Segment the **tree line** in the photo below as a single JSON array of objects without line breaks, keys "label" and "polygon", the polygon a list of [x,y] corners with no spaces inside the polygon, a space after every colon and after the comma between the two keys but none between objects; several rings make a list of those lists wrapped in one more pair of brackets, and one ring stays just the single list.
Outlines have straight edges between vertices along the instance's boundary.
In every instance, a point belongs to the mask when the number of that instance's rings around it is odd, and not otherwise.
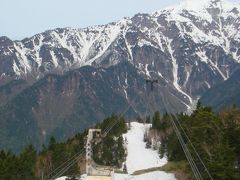
[{"label": "tree line", "polygon": [[[161,133],[161,145],[159,148],[159,157],[166,156],[170,162],[187,162],[186,158],[176,135],[172,127],[171,120],[175,121],[192,156],[203,178],[207,180],[211,179],[195,153],[190,143],[184,134],[186,134],[195,148],[213,178],[219,180],[231,180],[240,179],[240,109],[236,107],[229,108],[217,113],[212,111],[211,107],[204,107],[199,102],[196,109],[191,115],[181,114],[174,115],[166,113],[162,115],[157,111],[151,119],[153,129]],[[57,142],[53,136],[46,148],[44,145],[41,151],[37,152],[32,145],[26,146],[24,150],[18,155],[14,154],[10,151],[0,151],[0,180],[30,179],[34,180],[50,178],[53,174],[50,174],[52,171],[68,160],[74,155],[84,150],[84,145],[87,133],[87,130],[78,134],[64,142]],[[107,118],[101,123],[97,124],[95,128],[107,129],[108,127],[113,126],[103,141],[96,146],[94,150],[94,159],[98,164],[120,167],[126,156],[123,144],[122,134],[128,131],[124,118],[113,115]],[[66,172],[62,175],[69,175],[73,176],[83,174],[85,165],[84,156]],[[189,166],[187,170],[191,178],[194,178]]]},{"label": "tree line", "polygon": [[[201,174],[204,180],[211,179],[201,161],[203,161],[212,178],[219,180],[234,180],[240,179],[240,109],[236,107],[229,108],[217,113],[213,112],[211,108],[202,106],[200,102],[198,102],[196,110],[190,115],[182,114],[175,115],[171,114],[165,114],[161,116],[159,112],[155,113],[152,119],[152,128],[160,132],[161,132],[161,145],[159,149],[159,153],[160,157],[167,156],[168,160],[175,162],[187,161],[184,153],[173,128],[172,129],[171,119],[175,122]],[[189,166],[188,171],[192,178],[194,177]],[[194,149],[195,148],[201,160],[197,156]]]},{"label": "tree line", "polygon": [[[88,131],[86,129],[84,132],[76,134],[74,137],[70,138],[64,142],[56,142],[55,138],[51,137],[47,146],[43,145],[42,149],[39,153],[34,149],[33,145],[29,145],[25,147],[23,151],[19,154],[15,154],[10,151],[0,150],[0,180],[17,180],[15,179],[34,180],[49,179],[55,175],[53,171],[71,158],[76,154],[84,150],[84,145]],[[101,123],[97,124],[95,128],[105,129],[110,126],[116,124],[104,139],[102,143],[97,147],[95,151],[102,154],[101,158],[96,156],[95,157],[100,164],[109,165],[119,166],[124,160],[125,156],[125,152],[122,145],[123,141],[121,137],[122,133],[125,133],[127,129],[125,121],[123,118],[113,115],[111,117],[107,118]],[[78,176],[85,173],[85,153],[83,153],[83,156],[67,171],[62,175],[69,176]],[[106,148],[106,146],[111,147],[113,148]],[[116,154],[117,158],[113,158]]]}]

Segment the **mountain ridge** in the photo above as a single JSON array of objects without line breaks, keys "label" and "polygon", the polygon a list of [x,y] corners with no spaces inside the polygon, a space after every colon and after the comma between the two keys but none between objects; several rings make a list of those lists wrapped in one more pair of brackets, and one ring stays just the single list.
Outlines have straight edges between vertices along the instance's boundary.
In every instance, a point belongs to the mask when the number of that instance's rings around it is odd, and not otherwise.
[{"label": "mountain ridge", "polygon": [[[231,78],[240,62],[240,34],[238,30],[240,23],[240,8],[233,5],[227,7],[219,6],[219,1],[210,1],[209,9],[204,7],[204,14],[177,6],[173,9],[167,9],[150,14],[137,14],[131,18],[125,18],[117,22],[82,29],[62,28],[47,31],[21,41],[12,41],[6,37],[0,37],[0,86],[3,90],[10,89],[15,90],[11,93],[0,95],[0,100],[5,103],[0,104],[0,117],[5,117],[10,121],[0,120],[1,126],[2,138],[6,138],[16,123],[23,123],[27,116],[37,134],[33,142],[44,142],[44,135],[56,134],[58,138],[69,137],[71,128],[80,130],[112,113],[118,113],[123,107],[134,104],[130,114],[134,116],[145,115],[147,106],[146,99],[145,79],[158,79],[157,91],[155,96],[157,108],[164,112],[163,98],[168,98],[170,108],[174,112],[185,112],[191,109],[192,103],[213,87]],[[7,82],[20,79],[25,81],[26,85],[13,84],[10,88],[5,86]],[[17,144],[16,137],[21,137],[13,132],[12,141],[3,143],[1,147],[7,144],[12,147]],[[50,118],[52,125],[48,130],[41,128],[46,125]],[[24,105],[15,99],[21,99],[28,107],[24,109]],[[34,94],[34,98],[25,93],[27,91]],[[135,95],[139,96],[136,102],[132,102]],[[21,87],[19,91],[15,91],[16,87]],[[29,141],[24,137],[24,143]],[[44,82],[43,87],[38,84]],[[30,134],[26,130],[26,137]],[[67,103],[66,108],[62,102]],[[25,132],[21,129],[19,133]]]},{"label": "mountain ridge", "polygon": [[[173,26],[186,26],[183,28],[193,28],[199,32],[190,31],[186,33],[181,27],[173,27],[180,33],[176,33],[172,38],[179,36],[190,35],[195,42],[199,44],[199,40],[207,42],[210,38],[212,44],[223,45],[226,39],[222,32],[217,32],[218,34],[212,37],[205,33],[201,32],[203,28],[207,29],[209,27],[196,27],[197,21],[191,24],[189,27],[183,23],[188,23],[195,20],[190,18],[195,15],[193,11],[181,14],[186,9],[176,8],[182,6],[175,6],[174,9],[165,8],[165,9],[152,14],[138,14],[131,18],[125,18],[115,23],[84,28],[83,29],[65,28],[58,28],[53,30],[49,30],[36,35],[31,38],[27,38],[20,41],[12,41],[12,47],[6,47],[4,51],[0,51],[1,56],[0,61],[1,62],[9,58],[12,61],[10,65],[6,66],[5,71],[0,71],[1,77],[15,74],[15,76],[26,76],[27,73],[36,78],[49,72],[65,72],[71,69],[79,68],[84,65],[91,65],[94,61],[94,64],[102,66],[117,63],[124,57],[130,61],[134,59],[132,49],[133,47],[147,45],[152,46],[166,53],[162,46],[167,43],[170,44],[172,43],[163,37],[168,37],[174,34],[166,34],[164,26],[170,26],[163,21],[175,21]],[[111,60],[110,64],[102,63],[104,56],[109,55],[109,47],[114,44],[115,39],[120,39],[124,44],[124,53],[115,49],[117,52]],[[204,51],[200,50],[198,55],[202,61],[206,61],[207,57],[204,55]],[[228,73],[221,70],[217,70],[224,79],[228,78]],[[140,39],[143,35],[143,38],[137,41],[129,37],[129,35],[134,37],[137,32]],[[8,39],[4,39],[2,44],[11,44]],[[8,57],[12,53],[7,50],[16,52],[13,57]],[[153,37],[148,37],[147,34],[153,32]],[[197,39],[193,33],[198,33],[199,39]],[[222,50],[230,52],[229,47]],[[221,41],[216,41],[218,35],[221,39]],[[239,56],[232,58],[238,61]],[[213,22],[212,26],[216,26],[217,24]],[[208,16],[210,16],[209,12],[205,12]],[[188,2],[188,1],[181,3],[183,4]],[[135,66],[139,68],[139,64]],[[110,49],[111,53],[114,50]],[[145,29],[151,29],[148,31]]]}]

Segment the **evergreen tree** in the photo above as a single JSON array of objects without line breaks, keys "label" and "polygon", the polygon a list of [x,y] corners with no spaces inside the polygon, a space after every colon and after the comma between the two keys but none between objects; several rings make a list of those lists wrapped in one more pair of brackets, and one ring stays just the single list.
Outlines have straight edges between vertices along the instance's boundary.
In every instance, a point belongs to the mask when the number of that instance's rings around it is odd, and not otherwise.
[{"label": "evergreen tree", "polygon": [[161,144],[159,148],[159,153],[161,160],[163,158],[166,152],[166,139],[164,139],[166,138],[162,139]]},{"label": "evergreen tree", "polygon": [[104,120],[99,126],[101,129],[105,129],[107,127],[112,126],[112,128],[103,140],[103,141],[96,145],[93,149],[93,158],[95,162],[102,165],[113,166],[121,167],[122,163],[125,159],[125,150],[123,146],[123,141],[122,134],[127,132],[127,127],[124,118],[115,116],[116,115],[112,115],[112,116]]},{"label": "evergreen tree", "polygon": [[[230,148],[228,144],[221,143],[216,145],[215,144],[212,154],[212,156],[209,162],[209,171],[210,171],[213,178],[213,179],[224,180],[236,180],[238,179],[235,172],[235,160],[234,153],[232,148]],[[205,172],[205,179],[209,178]]]},{"label": "evergreen tree", "polygon": [[147,116],[146,119],[146,123],[149,124],[151,123],[151,119],[150,116]]},{"label": "evergreen tree", "polygon": [[37,155],[35,150],[33,146],[31,145],[30,145],[26,147],[20,155],[19,158],[19,166],[20,172],[22,179],[26,179],[32,180],[30,179],[35,179],[35,167],[36,159]]},{"label": "evergreen tree", "polygon": [[[219,114],[212,112],[212,108],[202,106],[199,101],[196,111],[190,116],[182,114],[176,116],[181,126],[177,125],[190,152],[200,172],[203,176],[203,179],[209,179],[209,177],[200,161],[196,155],[194,150],[187,139],[185,133],[187,134],[202,160],[205,164],[213,178],[213,179],[226,180],[232,180],[240,178],[239,168],[240,152],[240,110],[233,109],[223,112]],[[163,157],[164,153],[166,153],[169,161],[179,161],[186,160],[185,156],[176,136],[174,131],[169,130],[170,127],[168,123],[166,123],[170,121],[165,121],[162,119],[168,119],[167,117],[163,117],[160,122],[161,127],[159,130],[163,136],[161,139],[162,145],[159,150],[160,157]],[[155,119],[155,128],[157,123],[156,118]],[[183,128],[185,132],[181,129]]]},{"label": "evergreen tree", "polygon": [[161,128],[161,121],[160,112],[158,111],[156,112],[155,112],[153,117],[152,120],[152,128],[155,129],[160,130]]},{"label": "evergreen tree", "polygon": [[56,144],[56,141],[53,135],[50,139],[49,144],[49,149],[52,150],[54,149]]}]

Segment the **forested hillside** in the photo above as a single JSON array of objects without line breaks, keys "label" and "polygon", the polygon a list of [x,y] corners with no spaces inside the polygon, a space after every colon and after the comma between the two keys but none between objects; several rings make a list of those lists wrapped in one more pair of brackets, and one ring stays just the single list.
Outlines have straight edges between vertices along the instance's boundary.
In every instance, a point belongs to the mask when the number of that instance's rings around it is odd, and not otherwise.
[{"label": "forested hillside", "polygon": [[[37,152],[32,145],[27,146],[20,154],[16,155],[9,151],[0,151],[0,180],[11,180],[22,179],[27,180],[42,179],[48,179],[55,176],[61,169],[66,166],[66,162],[74,156],[77,157],[76,155],[82,154],[71,167],[71,168],[62,175],[67,175],[72,176],[79,175],[85,173],[85,159],[84,146],[85,140],[87,133],[87,129],[82,133],[76,134],[75,136],[69,139],[65,142],[57,143],[54,137],[51,138],[47,147],[43,146],[41,151]],[[103,140],[103,142],[98,145],[94,151],[103,155],[100,157],[94,156],[98,163],[105,165],[111,165],[116,167],[121,165],[125,158],[125,152],[123,148],[123,143],[122,134],[127,131],[125,120],[123,118],[113,115],[111,117],[107,118],[101,123],[97,124],[96,127],[105,130],[110,126],[115,125],[109,132]],[[109,148],[110,145],[113,148]]]},{"label": "forested hillside", "polygon": [[213,107],[214,110],[219,111],[224,108],[232,105],[233,104],[234,104],[239,107],[240,107],[240,69],[238,69],[238,70],[234,72],[232,76],[227,80],[213,87],[203,94],[200,100],[204,105],[207,105]]},{"label": "forested hillside", "polygon": [[[198,103],[197,108],[191,115],[180,114],[176,115],[155,113],[151,119],[152,123],[152,127],[150,131],[157,131],[160,138],[161,144],[159,148],[159,157],[167,156],[169,163],[161,168],[161,170],[174,172],[177,178],[182,179],[193,179],[194,176],[173,128],[171,122],[175,122],[197,166],[202,177],[207,180],[212,178],[218,180],[236,180],[240,178],[240,109],[235,107],[229,108],[217,113],[213,112],[210,107],[205,107]],[[16,155],[10,152],[0,151],[0,179],[6,180],[13,179],[40,179],[42,178],[47,179],[57,174],[56,169],[75,155],[84,150],[84,146],[85,138],[87,134],[87,129],[85,132],[77,134],[65,142],[59,143],[52,137],[47,147],[43,147],[39,153],[30,145],[25,148],[20,154]],[[105,165],[110,165],[117,168],[121,167],[126,158],[126,153],[123,145],[124,141],[122,134],[127,132],[127,128],[124,118],[113,115],[107,118],[101,123],[94,127],[105,130],[116,124],[100,143],[93,148],[94,159],[98,164]],[[83,152],[82,155],[63,175],[74,176],[85,173],[85,156]],[[152,147],[151,144],[147,143],[147,146]],[[201,160],[206,167],[206,169],[201,162]],[[198,153],[199,157],[195,154]]]},{"label": "forested hillside", "polygon": [[[192,180],[193,175],[189,165],[188,164],[184,153],[171,124],[171,118],[176,123],[191,154],[204,180],[211,179],[210,176],[214,179],[219,180],[232,180],[240,178],[240,109],[233,107],[217,113],[213,112],[210,107],[204,107],[198,102],[197,108],[192,115],[188,115],[180,114],[176,116],[166,114],[161,118],[157,118],[153,124],[153,128],[157,129],[162,134],[161,139],[161,146],[159,150],[160,156],[166,155],[171,162],[172,170],[175,171],[172,164],[182,167],[181,171],[187,173],[186,177]],[[202,165],[201,160],[205,164],[206,168]],[[195,149],[198,154],[195,154]],[[209,173],[206,173],[208,169]],[[198,158],[198,155],[201,159]]]}]

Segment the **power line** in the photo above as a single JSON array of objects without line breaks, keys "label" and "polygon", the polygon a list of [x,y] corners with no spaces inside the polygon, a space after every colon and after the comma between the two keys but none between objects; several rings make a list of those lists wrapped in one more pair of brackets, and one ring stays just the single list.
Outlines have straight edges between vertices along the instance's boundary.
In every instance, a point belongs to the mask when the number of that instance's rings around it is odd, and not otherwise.
[{"label": "power line", "polygon": [[192,142],[184,129],[178,119],[176,115],[177,114],[173,114],[173,115],[175,118],[177,122],[183,133],[187,139],[194,151],[200,161],[207,173],[211,180],[213,180],[213,179],[207,167],[200,156]]},{"label": "power line", "polygon": [[163,105],[167,113],[169,114],[171,122],[172,125],[178,139],[181,146],[188,161],[191,167],[195,177],[197,180],[201,180],[203,179],[193,159],[190,152],[189,151],[187,147],[179,130],[171,114],[168,113],[169,111],[168,108],[167,104],[166,104],[164,96],[162,94],[163,101]]},{"label": "power line", "polygon": [[[188,161],[191,167],[195,177],[197,180],[201,180],[203,179],[189,151],[177,126],[172,115],[169,110],[166,102],[164,96],[162,96],[163,98],[163,105],[167,113],[169,113],[171,122],[172,125],[179,141],[181,146]],[[57,171],[58,169],[62,169],[56,173],[53,177],[56,178],[60,176],[66,172],[70,167],[76,163],[78,159],[85,151],[84,148],[81,152],[77,153],[71,158],[65,162],[60,166],[53,171],[50,175]],[[186,133],[187,132],[183,131],[185,136],[186,136],[187,139],[194,148],[194,150],[203,165],[205,169],[209,175],[211,179],[212,180],[212,178],[210,174],[202,160],[196,150]],[[112,124],[108,125],[103,131],[103,134],[108,134],[111,130],[117,123],[118,123],[119,119]],[[121,113],[121,117],[122,116],[132,107],[132,105],[129,101],[129,104],[126,109],[126,110]],[[183,130],[183,128],[177,118],[175,117],[176,120],[178,124],[181,128]],[[137,96],[136,96],[133,101],[133,102],[136,100]],[[155,98],[154,98],[151,100],[155,102]],[[169,105],[171,108],[170,104]],[[93,148],[95,147],[94,145]]]},{"label": "power line", "polygon": [[[179,130],[171,114],[170,113],[170,117],[172,125],[182,148],[187,159],[191,167],[195,177],[197,180],[201,180],[203,179],[193,159],[190,152],[189,151],[187,147]],[[163,98],[163,106],[164,106],[166,111],[168,112],[168,108],[165,102],[164,96],[162,96]],[[153,91],[153,84],[151,87],[151,91]],[[153,98],[154,103],[155,102],[155,98]],[[157,80],[156,82],[158,82]]]},{"label": "power line", "polygon": [[[62,175],[63,174],[71,167],[77,162],[74,161],[77,161],[80,156],[84,153],[85,149],[83,149],[76,158],[69,158],[71,159],[69,163],[67,165],[60,165],[64,167],[59,171],[56,173],[57,174],[50,179],[54,178],[52,179],[54,179]],[[110,125],[104,129],[104,133],[102,134],[108,134],[113,127],[118,123],[118,119],[116,122],[112,124],[112,126]],[[132,107],[132,105],[129,101],[129,104],[126,109],[126,110],[121,113],[120,117],[123,117],[128,110]],[[133,100],[133,103],[138,97],[137,95]],[[79,153],[77,153],[73,156],[77,156],[75,155]],[[64,163],[65,164],[68,162],[68,161]],[[93,149],[95,146],[97,145],[93,146]],[[54,173],[49,173],[52,174]],[[60,169],[59,167],[58,169]],[[47,177],[49,177],[48,175]]]}]

